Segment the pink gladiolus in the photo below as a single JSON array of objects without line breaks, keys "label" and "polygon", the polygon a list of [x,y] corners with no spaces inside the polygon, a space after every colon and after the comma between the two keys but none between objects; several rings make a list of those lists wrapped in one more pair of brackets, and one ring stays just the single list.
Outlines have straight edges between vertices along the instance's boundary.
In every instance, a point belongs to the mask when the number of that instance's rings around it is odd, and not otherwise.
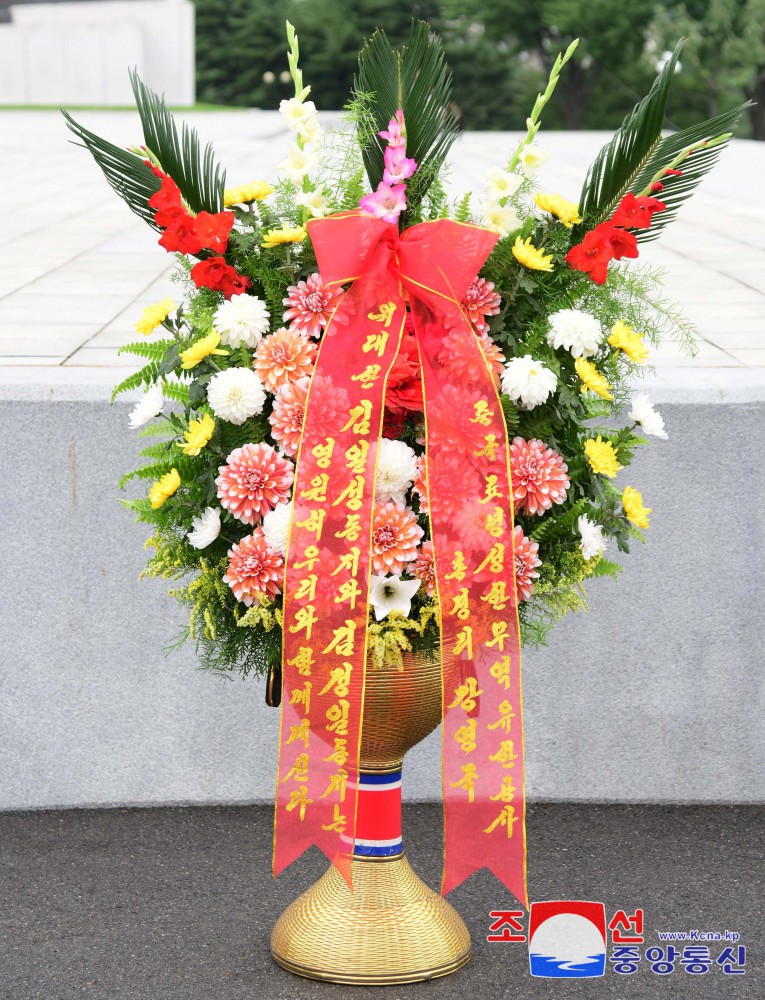
[{"label": "pink gladiolus", "polygon": [[416,160],[406,157],[406,146],[401,146],[388,146],[385,151],[384,158],[384,170],[383,179],[386,184],[391,185],[399,184],[411,177],[417,168]]},{"label": "pink gladiolus", "polygon": [[389,146],[393,147],[400,146],[405,146],[406,142],[403,113],[402,109],[398,109],[395,114],[395,118],[391,118],[389,122],[388,131],[382,131],[378,133],[380,137],[387,140]]},{"label": "pink gladiolus", "polygon": [[383,181],[378,186],[377,191],[361,198],[359,202],[360,208],[374,216],[392,223],[397,221],[400,213],[406,209],[405,184],[391,186]]}]

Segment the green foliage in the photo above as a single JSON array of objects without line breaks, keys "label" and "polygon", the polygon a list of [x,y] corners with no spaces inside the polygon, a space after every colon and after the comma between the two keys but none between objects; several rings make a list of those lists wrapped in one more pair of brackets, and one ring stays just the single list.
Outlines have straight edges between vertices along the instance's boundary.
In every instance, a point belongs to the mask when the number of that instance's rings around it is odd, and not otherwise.
[{"label": "green foliage", "polygon": [[429,24],[413,23],[408,43],[398,51],[394,50],[384,31],[378,30],[359,53],[359,67],[355,90],[375,96],[372,111],[375,127],[362,154],[372,190],[382,181],[385,143],[376,133],[387,128],[388,122],[399,108],[403,109],[407,133],[407,155],[415,159],[418,165],[416,172],[407,185],[407,201],[410,212],[417,207],[437,175],[458,133],[457,117],[452,104],[452,82],[440,38],[431,34]]}]

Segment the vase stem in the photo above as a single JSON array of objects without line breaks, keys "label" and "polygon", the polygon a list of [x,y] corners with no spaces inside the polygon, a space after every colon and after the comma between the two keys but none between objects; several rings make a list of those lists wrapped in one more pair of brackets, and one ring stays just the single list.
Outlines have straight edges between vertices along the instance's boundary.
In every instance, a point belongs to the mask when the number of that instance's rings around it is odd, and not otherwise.
[{"label": "vase stem", "polygon": [[401,769],[388,773],[360,771],[358,778],[358,793],[355,843],[353,852],[355,857],[391,857],[401,854],[403,850],[402,831],[401,783],[402,773]]}]

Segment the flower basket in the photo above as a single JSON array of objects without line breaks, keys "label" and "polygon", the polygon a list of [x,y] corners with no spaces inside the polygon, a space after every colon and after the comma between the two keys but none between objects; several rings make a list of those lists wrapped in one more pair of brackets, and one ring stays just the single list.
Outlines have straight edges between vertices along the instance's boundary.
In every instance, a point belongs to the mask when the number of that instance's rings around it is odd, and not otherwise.
[{"label": "flower basket", "polygon": [[[288,24],[289,63],[296,94],[280,107],[294,138],[275,178],[228,187],[211,149],[202,150],[193,129],[179,132],[163,101],[132,74],[145,143],[123,150],[65,117],[115,189],[177,258],[178,296],[150,306],[136,324],[140,338],[122,349],[146,362],[113,391],[142,390],[129,421],[144,440],[141,467],[122,478],[152,484],[126,507],[154,528],[146,574],[172,580],[202,666],[220,675],[267,676],[267,700],[281,707],[274,850],[275,875],[314,844],[333,862],[328,874],[284,912],[273,932],[276,962],[303,975],[341,982],[392,983],[444,975],[470,958],[468,931],[443,896],[481,867],[489,867],[526,906],[521,648],[543,644],[548,630],[568,612],[585,609],[585,581],[621,570],[612,556],[643,536],[651,512],[636,487],[618,479],[648,435],[666,439],[665,425],[646,394],[631,391],[662,333],[690,340],[688,327],[656,298],[657,277],[637,260],[643,242],[658,237],[728,143],[742,108],[663,138],[661,127],[680,46],[589,170],[577,203],[537,188],[534,176],[546,157],[538,138],[542,114],[577,43],[559,56],[516,148],[487,174],[483,196],[450,197],[441,176],[459,128],[440,41],[421,23],[398,53],[378,31],[364,47],[344,129],[326,137],[299,68],[298,40]],[[440,897],[417,879],[402,853],[400,783],[403,755],[442,722],[445,857]]]}]

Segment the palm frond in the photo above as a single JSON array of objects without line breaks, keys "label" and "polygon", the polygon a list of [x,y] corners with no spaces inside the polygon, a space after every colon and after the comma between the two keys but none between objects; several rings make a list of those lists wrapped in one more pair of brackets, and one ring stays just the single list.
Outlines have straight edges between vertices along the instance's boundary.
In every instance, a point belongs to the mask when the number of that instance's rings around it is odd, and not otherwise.
[{"label": "palm frond", "polygon": [[160,188],[160,181],[139,156],[100,137],[76,121],[66,110],[61,109],[68,127],[91,154],[111,186],[133,212],[155,229],[159,229],[154,221],[154,213],[148,205],[148,199]]},{"label": "palm frond", "polygon": [[[130,77],[142,126],[145,146],[157,157],[163,168],[177,184],[185,200],[193,211],[218,212],[222,210],[225,173],[216,163],[212,147],[209,143],[202,150],[197,131],[184,123],[180,132],[162,97],[151,90],[141,81],[136,71],[132,69]],[[134,213],[156,229],[153,213],[146,202],[159,188],[160,182],[140,155],[118,146],[99,136],[76,121],[66,110],[62,109],[68,127],[89,151],[112,187]]]},{"label": "palm frond", "polygon": [[378,29],[365,45],[359,56],[359,67],[353,90],[358,94],[373,95],[370,108],[375,132],[365,144],[362,152],[366,171],[371,185],[374,190],[382,179],[385,143],[375,133],[385,129],[398,108],[403,109],[407,131],[407,155],[417,161],[418,169],[408,183],[407,198],[411,210],[418,205],[436,176],[459,132],[458,119],[452,103],[452,77],[446,62],[441,41],[425,22],[413,22],[409,40],[400,51],[393,50],[385,33]]},{"label": "palm frond", "polygon": [[136,70],[130,70],[130,79],[143,129],[145,144],[157,157],[164,171],[171,176],[180,189],[184,198],[193,211],[220,212],[223,207],[223,193],[225,182],[225,172],[216,163],[212,145],[208,143],[202,150],[197,131],[184,123],[179,134],[175,121],[164,100],[141,81]]},{"label": "palm frond", "polygon": [[608,144],[603,147],[590,167],[583,186],[579,202],[580,213],[588,226],[598,223],[610,215],[623,195],[630,190],[661,142],[661,133],[668,97],[676,66],[684,40],[681,40],[654,82],[647,96],[635,106]]},{"label": "palm frond", "polygon": [[[666,210],[656,213],[649,229],[635,232],[639,242],[648,242],[657,238],[665,226],[674,219],[680,206],[689,198],[702,179],[714,166],[721,152],[729,144],[727,139],[707,148],[698,149],[681,163],[682,175],[663,177],[664,189],[656,196],[667,206]],[[657,173],[669,164],[684,149],[694,144],[712,139],[723,134],[734,132],[742,114],[750,104],[746,103],[715,117],[661,139],[654,152],[632,185],[631,190],[637,194],[646,188]]]}]

